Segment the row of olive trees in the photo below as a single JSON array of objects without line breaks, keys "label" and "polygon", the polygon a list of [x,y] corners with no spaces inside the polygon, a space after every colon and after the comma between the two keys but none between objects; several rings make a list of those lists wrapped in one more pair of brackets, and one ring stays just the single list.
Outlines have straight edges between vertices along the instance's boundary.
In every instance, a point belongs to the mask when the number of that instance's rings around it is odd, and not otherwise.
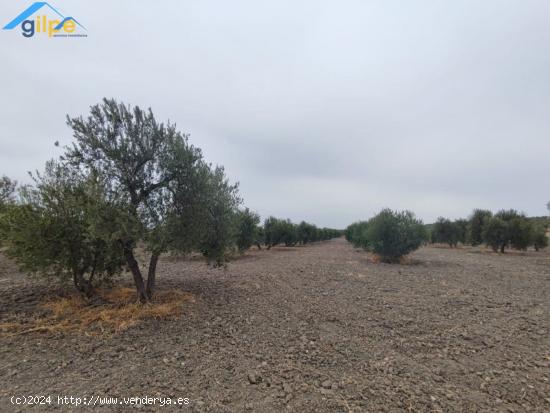
[{"label": "row of olive trees", "polygon": [[239,250],[243,251],[255,245],[261,250],[261,245],[265,245],[267,249],[271,249],[274,245],[283,244],[286,246],[295,246],[299,244],[304,245],[309,243],[331,239],[341,236],[342,232],[338,230],[326,228],[319,228],[313,224],[303,221],[299,224],[294,224],[288,219],[279,219],[271,216],[266,219],[263,226],[259,225],[260,219],[258,215],[246,209],[240,212],[240,221],[237,245]]},{"label": "row of olive trees", "polygon": [[367,221],[359,221],[348,226],[345,231],[345,238],[357,248],[362,248],[379,256],[382,261],[389,263],[397,262],[404,256],[417,249],[427,238],[427,233],[421,220],[417,219],[413,213],[409,211],[393,211],[389,209],[384,209],[378,214]]},{"label": "row of olive trees", "polygon": [[[14,196],[14,182],[4,179],[1,186],[0,237],[4,249],[26,272],[72,279],[76,287],[83,295],[90,296],[96,282],[120,273],[127,267],[132,274],[139,299],[144,302],[152,297],[155,289],[157,265],[160,255],[169,252],[186,253],[198,250],[217,266],[224,263],[234,242],[237,207],[241,203],[236,186],[228,181],[222,167],[213,167],[204,161],[201,151],[188,142],[188,136],[179,132],[173,124],[158,123],[151,112],[105,99],[103,103],[92,107],[89,117],[67,118],[67,124],[73,130],[74,142],[59,159],[48,162],[44,172],[32,174],[35,184],[20,188],[17,201]],[[140,262],[138,248],[147,253],[147,262]]]},{"label": "row of olive trees", "polygon": [[268,249],[279,244],[283,244],[286,246],[294,246],[298,244],[304,245],[308,243],[327,240],[342,236],[342,231],[328,228],[319,228],[313,224],[303,221],[298,224],[293,223],[288,219],[280,219],[273,217],[268,217],[264,223],[263,230],[264,242]]},{"label": "row of olive trees", "polygon": [[529,246],[533,246],[537,251],[548,246],[548,239],[546,235],[546,228],[544,224],[534,222],[523,214],[512,209],[508,210],[502,210],[494,214],[489,210],[475,209],[468,220],[460,219],[453,221],[440,217],[431,229],[431,242],[446,243],[453,247],[460,243],[474,245],[486,244],[494,250],[504,252],[507,247],[525,251]]}]

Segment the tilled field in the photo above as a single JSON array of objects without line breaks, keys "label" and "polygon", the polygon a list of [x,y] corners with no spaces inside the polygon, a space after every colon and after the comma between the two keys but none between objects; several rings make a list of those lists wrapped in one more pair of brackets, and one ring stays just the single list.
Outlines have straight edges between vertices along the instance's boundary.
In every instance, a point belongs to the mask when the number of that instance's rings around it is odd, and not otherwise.
[{"label": "tilled field", "polygon": [[[32,333],[0,337],[0,411],[175,411],[181,408],[153,406],[129,406],[77,407],[50,405],[34,407],[10,405],[10,395],[56,395],[87,397],[189,397],[191,402],[183,411],[250,412],[477,411],[550,412],[550,253],[542,252],[495,254],[472,248],[421,248],[403,265],[380,264],[340,239],[304,247],[251,251],[224,270],[209,269],[204,263],[167,257],[160,262],[158,286],[179,288],[192,293],[196,301],[187,303],[180,320],[148,321],[115,335],[91,336],[78,333],[62,334]],[[3,318],[28,317],[44,298],[43,284],[18,274],[3,257],[0,262],[0,314]],[[58,287],[50,286],[47,295]]]}]

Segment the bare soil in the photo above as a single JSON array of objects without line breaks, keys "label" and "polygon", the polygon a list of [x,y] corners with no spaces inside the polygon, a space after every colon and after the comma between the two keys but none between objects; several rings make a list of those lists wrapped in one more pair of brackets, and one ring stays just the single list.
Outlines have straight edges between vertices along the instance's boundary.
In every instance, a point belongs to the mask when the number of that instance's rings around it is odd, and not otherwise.
[{"label": "bare soil", "polygon": [[[195,298],[184,306],[181,318],[173,320],[149,320],[119,333],[97,336],[78,333],[33,333],[0,336],[0,411],[132,411],[137,407],[117,406],[71,408],[54,404],[31,408],[9,404],[10,395],[137,396],[190,397],[190,405],[182,409],[142,405],[139,411],[288,412],[438,411],[451,412],[550,412],[550,251],[497,254],[480,249],[424,247],[410,256],[404,265],[381,264],[340,239],[303,247],[253,251],[229,265],[226,271],[209,268],[200,261],[166,257],[160,261],[158,286],[188,291]],[[20,275],[12,264],[0,256],[0,315],[3,321],[20,321],[38,314],[45,299],[63,291],[55,284],[49,284]]]}]

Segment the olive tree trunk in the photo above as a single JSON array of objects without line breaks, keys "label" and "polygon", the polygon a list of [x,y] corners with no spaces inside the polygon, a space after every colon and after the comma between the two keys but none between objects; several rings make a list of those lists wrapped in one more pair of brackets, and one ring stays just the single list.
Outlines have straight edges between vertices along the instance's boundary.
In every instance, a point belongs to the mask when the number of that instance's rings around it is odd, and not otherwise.
[{"label": "olive tree trunk", "polygon": [[153,298],[156,282],[156,273],[157,265],[160,253],[156,252],[152,253],[149,264],[148,271],[147,283],[145,284],[141,270],[137,261],[135,258],[132,248],[125,248],[124,251],[125,257],[129,268],[132,274],[136,288],[137,296],[140,302],[144,303]]},{"label": "olive tree trunk", "polygon": [[138,299],[143,303],[147,302],[149,297],[148,297],[142,275],[137,261],[134,256],[132,248],[125,248],[124,253],[128,266],[133,276],[134,282],[136,287],[137,295]]},{"label": "olive tree trunk", "polygon": [[156,275],[156,269],[160,253],[153,252],[151,256],[148,271],[148,276],[146,290],[146,294],[150,300],[153,296],[155,287]]},{"label": "olive tree trunk", "polygon": [[93,294],[94,290],[92,285],[91,280],[87,280],[82,273],[74,273],[73,276],[73,281],[76,288],[78,290],[80,294],[86,298],[90,298]]}]

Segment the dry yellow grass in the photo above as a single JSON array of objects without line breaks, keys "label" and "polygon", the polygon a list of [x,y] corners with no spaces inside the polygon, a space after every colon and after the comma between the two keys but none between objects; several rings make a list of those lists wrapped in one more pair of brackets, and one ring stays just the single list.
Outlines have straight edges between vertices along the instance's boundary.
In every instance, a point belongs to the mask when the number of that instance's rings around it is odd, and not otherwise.
[{"label": "dry yellow grass", "polygon": [[80,296],[60,297],[45,303],[41,306],[49,313],[46,317],[35,319],[25,323],[8,323],[0,324],[0,330],[9,335],[23,334],[37,331],[54,332],[77,332],[94,335],[98,334],[119,332],[135,325],[144,320],[174,318],[181,316],[185,302],[194,302],[192,294],[176,290],[159,291],[151,302],[145,304],[137,303],[135,289],[122,287],[109,290],[98,290],[98,295],[102,299],[100,304],[90,304],[84,301]]}]

